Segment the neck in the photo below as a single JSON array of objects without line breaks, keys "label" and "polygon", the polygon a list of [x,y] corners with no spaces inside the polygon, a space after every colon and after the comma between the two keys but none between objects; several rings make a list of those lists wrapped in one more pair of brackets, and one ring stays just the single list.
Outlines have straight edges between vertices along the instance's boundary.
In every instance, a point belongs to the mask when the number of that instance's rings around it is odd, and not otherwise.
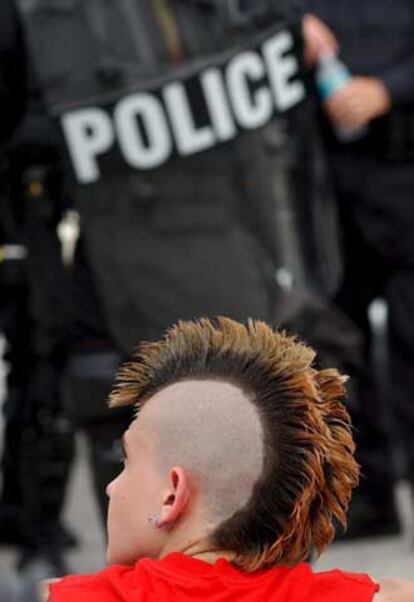
[{"label": "neck", "polygon": [[169,554],[175,552],[181,553],[187,556],[194,557],[209,563],[214,564],[220,557],[232,561],[234,557],[234,553],[228,550],[217,549],[210,541],[210,536],[216,527],[216,522],[212,520],[210,516],[206,514],[203,505],[199,505],[199,507],[193,510],[192,516],[183,521],[178,521],[169,533],[162,550],[160,558],[164,557]]},{"label": "neck", "polygon": [[228,550],[214,549],[205,539],[203,540],[189,542],[185,545],[179,546],[166,546],[163,551],[161,558],[173,552],[177,552],[193,558],[196,558],[213,565],[218,559],[223,558],[231,562],[234,558],[234,553]]},{"label": "neck", "polygon": [[201,560],[210,564],[214,564],[217,560],[223,558],[231,562],[234,558],[234,553],[230,551],[220,550],[212,550],[210,551],[201,552],[186,554],[192,557]]},{"label": "neck", "polygon": [[199,542],[190,546],[186,549],[181,552],[184,554],[196,558],[212,564],[220,558],[224,558],[230,561],[234,558],[234,553],[228,550],[225,550],[214,548],[209,543],[203,542]]}]

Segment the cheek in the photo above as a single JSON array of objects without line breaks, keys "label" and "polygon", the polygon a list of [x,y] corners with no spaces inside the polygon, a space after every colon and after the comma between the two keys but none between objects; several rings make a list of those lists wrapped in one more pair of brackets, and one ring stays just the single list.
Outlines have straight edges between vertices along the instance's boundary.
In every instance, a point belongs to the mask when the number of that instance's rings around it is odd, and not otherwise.
[{"label": "cheek", "polygon": [[[111,482],[107,489],[109,497],[108,520],[108,529],[115,531],[115,525],[119,525],[119,530],[126,530],[130,533],[140,531],[147,521],[148,517],[156,513],[158,509],[158,505],[155,501],[157,498],[154,491],[154,484],[147,477],[145,469],[140,471],[134,470],[127,466],[113,482]],[[120,538],[121,534],[114,534]]]},{"label": "cheek", "polygon": [[117,563],[125,564],[133,559],[134,551],[134,541],[136,541],[139,529],[132,496],[128,494],[128,478],[123,473],[108,487],[109,501],[107,524],[108,542],[107,559],[110,564]]},{"label": "cheek", "polygon": [[128,481],[128,476],[124,470],[108,487],[107,490],[109,497],[108,515],[107,519],[108,537],[113,540],[122,539],[125,532],[130,530],[133,525],[129,524],[133,518],[132,509],[129,507],[132,505],[131,496],[129,492],[130,488]]},{"label": "cheek", "polygon": [[140,558],[145,556],[156,557],[158,553],[158,533],[147,518],[155,513],[145,497],[135,492],[133,496],[125,491],[129,489],[127,482],[121,480],[111,488],[108,516],[108,536],[107,559],[109,564],[133,565]]}]

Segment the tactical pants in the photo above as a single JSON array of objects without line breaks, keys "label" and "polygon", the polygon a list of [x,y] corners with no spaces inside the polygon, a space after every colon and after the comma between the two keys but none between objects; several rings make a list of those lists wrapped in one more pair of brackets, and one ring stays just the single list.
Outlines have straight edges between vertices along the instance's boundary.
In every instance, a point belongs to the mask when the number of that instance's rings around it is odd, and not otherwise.
[{"label": "tactical pants", "polygon": [[[5,423],[4,434],[4,449],[1,463],[3,484],[2,486],[1,505],[20,506],[22,501],[21,484],[17,467],[20,465],[21,447],[24,425],[27,421],[30,369],[33,357],[32,341],[29,334],[31,326],[27,313],[26,305],[28,292],[25,285],[14,289],[13,299],[9,299],[2,309],[2,328],[6,337],[7,345],[5,358],[9,365],[7,379],[7,392],[3,410]],[[4,287],[1,292],[5,294]]]},{"label": "tactical pants", "polygon": [[[363,490],[374,504],[389,503],[394,477],[394,470],[391,452],[392,435],[400,441],[406,454],[410,476],[414,483],[414,446],[412,434],[414,430],[414,185],[414,161],[395,163],[372,156],[336,152],[331,159],[344,239],[344,278],[336,300],[343,311],[356,322],[365,335],[365,365],[362,371],[354,376],[358,379],[359,395],[351,411],[356,429],[358,456],[364,477],[362,484]],[[378,372],[374,365],[372,353],[372,333],[367,314],[368,305],[377,297],[385,298],[389,311],[387,344],[388,360],[385,373],[381,371],[382,384],[378,382]]]},{"label": "tactical pants", "polygon": [[29,317],[27,304],[28,292],[27,286],[23,285],[8,291],[9,302],[4,314],[4,329],[7,341],[6,359],[9,365],[7,381],[7,393],[4,409],[5,418],[4,449],[1,466],[3,479],[0,506],[4,532],[10,529],[10,535],[2,534],[6,538],[15,537],[15,541],[32,549],[59,546],[58,529],[73,452],[73,433],[70,425],[62,413],[59,385],[60,375],[59,366],[55,364],[52,358],[40,358],[36,352],[33,339],[33,324]]}]

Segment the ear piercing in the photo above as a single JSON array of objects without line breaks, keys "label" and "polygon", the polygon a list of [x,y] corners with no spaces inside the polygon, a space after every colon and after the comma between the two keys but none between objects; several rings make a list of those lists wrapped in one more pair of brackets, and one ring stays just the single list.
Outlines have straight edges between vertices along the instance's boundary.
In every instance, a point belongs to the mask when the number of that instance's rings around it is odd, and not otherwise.
[{"label": "ear piercing", "polygon": [[160,524],[161,520],[159,515],[153,515],[147,518],[148,522],[152,525],[151,526],[155,528],[160,528],[161,526]]}]

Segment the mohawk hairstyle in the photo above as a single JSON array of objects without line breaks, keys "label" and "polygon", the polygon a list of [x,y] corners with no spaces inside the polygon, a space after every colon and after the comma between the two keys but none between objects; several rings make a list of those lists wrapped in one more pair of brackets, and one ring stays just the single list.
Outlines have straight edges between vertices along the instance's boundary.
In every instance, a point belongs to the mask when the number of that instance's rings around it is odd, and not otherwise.
[{"label": "mohawk hairstyle", "polygon": [[317,370],[313,367],[314,351],[285,333],[274,330],[263,322],[251,320],[245,325],[220,316],[213,320],[203,319],[178,323],[169,330],[160,342],[140,344],[134,361],[121,368],[116,386],[110,397],[110,406],[141,405],[158,391],[175,382],[184,380],[214,378],[233,383],[242,389],[259,411],[264,431],[264,468],[248,503],[227,520],[220,524],[210,537],[211,543],[219,549],[231,550],[236,555],[232,563],[247,571],[252,571],[280,564],[292,565],[307,558],[314,547],[320,554],[335,536],[335,521],[346,527],[346,513],[353,488],[358,484],[359,468],[353,456],[355,450],[349,417],[343,404],[345,378],[333,369]]}]

